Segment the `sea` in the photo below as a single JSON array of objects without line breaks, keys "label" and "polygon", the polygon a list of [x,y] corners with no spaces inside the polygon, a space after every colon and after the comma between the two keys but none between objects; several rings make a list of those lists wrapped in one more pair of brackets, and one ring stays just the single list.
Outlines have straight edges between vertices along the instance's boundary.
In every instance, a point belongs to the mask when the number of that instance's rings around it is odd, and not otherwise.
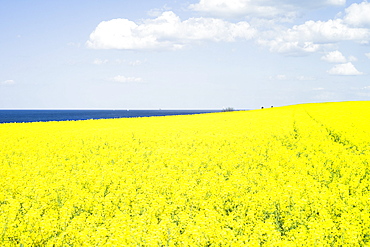
[{"label": "sea", "polygon": [[220,112],[220,110],[0,110],[0,123],[10,123],[33,122],[61,121],[87,120],[92,119],[101,119],[124,118],[146,117],[159,116],[182,115],[187,115]]}]

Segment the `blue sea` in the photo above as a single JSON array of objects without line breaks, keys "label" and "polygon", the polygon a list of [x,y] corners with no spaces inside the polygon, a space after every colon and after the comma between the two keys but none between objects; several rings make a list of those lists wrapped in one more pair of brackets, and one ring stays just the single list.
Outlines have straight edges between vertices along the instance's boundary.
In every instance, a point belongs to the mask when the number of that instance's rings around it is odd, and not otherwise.
[{"label": "blue sea", "polygon": [[80,120],[97,119],[126,118],[159,116],[180,115],[201,114],[205,113],[220,112],[215,110],[0,110],[0,123],[29,122],[62,121]]}]

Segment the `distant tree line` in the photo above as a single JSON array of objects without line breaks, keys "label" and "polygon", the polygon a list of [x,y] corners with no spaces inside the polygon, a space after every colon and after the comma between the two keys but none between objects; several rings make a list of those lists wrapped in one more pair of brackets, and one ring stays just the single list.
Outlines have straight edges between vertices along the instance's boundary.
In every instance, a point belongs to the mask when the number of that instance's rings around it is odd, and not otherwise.
[{"label": "distant tree line", "polygon": [[228,107],[223,109],[222,108],[222,112],[230,112],[234,111],[234,108],[230,107]]}]

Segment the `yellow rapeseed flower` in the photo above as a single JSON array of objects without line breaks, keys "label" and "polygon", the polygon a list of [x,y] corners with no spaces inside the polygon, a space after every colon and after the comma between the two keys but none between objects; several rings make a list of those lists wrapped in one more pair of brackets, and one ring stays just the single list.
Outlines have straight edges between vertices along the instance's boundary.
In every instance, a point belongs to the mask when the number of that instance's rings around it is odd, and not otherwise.
[{"label": "yellow rapeseed flower", "polygon": [[339,103],[307,104],[259,110],[205,114],[201,115],[99,120],[0,124],[0,246],[294,246],[370,246],[370,128],[370,102],[343,102]]}]

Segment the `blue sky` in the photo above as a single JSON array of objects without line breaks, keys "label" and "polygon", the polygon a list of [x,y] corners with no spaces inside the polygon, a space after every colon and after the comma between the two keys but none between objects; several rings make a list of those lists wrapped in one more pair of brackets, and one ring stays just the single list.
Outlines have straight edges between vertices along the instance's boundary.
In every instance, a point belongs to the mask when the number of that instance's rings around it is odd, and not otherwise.
[{"label": "blue sky", "polygon": [[170,0],[150,1],[146,0],[126,1],[111,0],[103,1],[34,1],[18,0],[10,1],[0,0],[0,109],[58,108],[160,109],[221,109],[225,107],[247,109],[303,103],[370,99],[370,4],[366,1],[330,0],[325,1],[267,0],[200,0],[182,1]]}]

